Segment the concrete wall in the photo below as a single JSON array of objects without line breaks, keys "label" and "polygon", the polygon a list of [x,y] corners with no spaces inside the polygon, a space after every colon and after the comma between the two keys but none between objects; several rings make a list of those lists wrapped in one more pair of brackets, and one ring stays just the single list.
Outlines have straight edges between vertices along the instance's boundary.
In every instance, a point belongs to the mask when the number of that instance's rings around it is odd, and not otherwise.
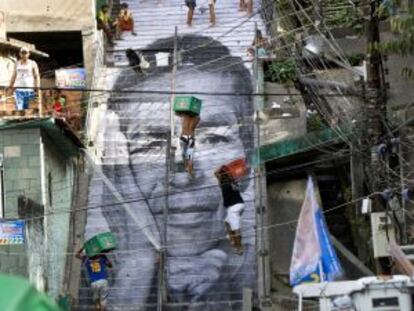
[{"label": "concrete wall", "polygon": [[66,253],[69,236],[70,214],[66,212],[71,209],[72,201],[73,177],[73,168],[69,161],[63,157],[61,153],[47,136],[43,133],[42,138],[44,145],[46,188],[47,193],[46,197],[47,207],[45,213],[51,215],[46,218],[45,224],[46,230],[48,270],[47,269],[48,281],[48,288],[49,294],[53,297],[57,297],[63,285],[64,272],[66,260]]},{"label": "concrete wall", "polygon": [[[38,201],[40,200],[39,155],[39,130],[34,129],[28,130],[17,130],[11,129],[0,132],[0,151],[4,156],[4,169],[5,211],[5,218],[18,218],[17,201],[19,195],[24,195]],[[25,245],[18,245],[14,246],[0,246],[0,271],[5,273],[29,276],[28,261],[25,250]],[[8,255],[2,254],[7,252]]]},{"label": "concrete wall", "polygon": [[18,1],[8,0],[2,0],[0,3],[0,11],[7,12],[6,24],[7,32],[47,32],[70,31],[81,31],[83,39],[83,54],[85,67],[89,75],[92,73],[94,56],[94,46],[96,39],[95,0],[75,0],[71,1],[59,0],[22,0]]},{"label": "concrete wall", "polygon": [[[288,222],[298,218],[305,194],[306,188],[306,179],[288,181],[268,184],[267,191],[268,191],[269,217],[268,222],[270,226],[280,223]],[[288,276],[292,251],[296,228],[296,222],[289,225],[272,227],[269,231],[269,239],[271,262],[271,266],[272,276]]]},{"label": "concrete wall", "polygon": [[17,208],[17,199],[20,194],[28,197],[37,202],[41,202],[40,171],[40,155],[39,153],[40,133],[38,129],[30,129],[20,130],[13,129],[0,132],[0,145],[3,150],[4,158],[5,201],[5,217],[12,218],[18,217]]},{"label": "concrete wall", "polygon": [[74,0],[70,1],[60,0],[22,0],[18,1],[10,0],[2,0],[0,3],[0,10],[7,13],[7,32],[59,31],[73,31],[80,30],[86,27],[94,27],[95,7],[95,0]]},{"label": "concrete wall", "polygon": [[[72,205],[73,173],[73,168],[69,161],[57,147],[57,144],[50,140],[46,134],[37,129],[12,129],[0,131],[0,151],[4,156],[5,218],[11,218],[41,216],[43,212],[32,211],[22,216],[18,212],[18,197],[23,196],[38,204],[38,208],[44,205],[44,214],[52,214],[45,218],[37,218],[27,221],[27,240],[26,245],[18,246],[0,246],[0,272],[27,276],[40,289],[47,289],[52,297],[56,297],[62,289],[69,235],[70,210]],[[42,152],[44,161],[44,178],[42,179]],[[43,145],[43,153],[41,149],[41,141]]]},{"label": "concrete wall", "polygon": [[[291,139],[305,135],[307,130],[306,125],[307,120],[306,117],[307,112],[304,102],[300,97],[294,96],[285,96],[267,95],[265,99],[265,107],[264,112],[267,119],[261,123],[261,145],[269,144],[286,139]],[[278,94],[298,93],[295,88],[273,83],[266,82],[264,85],[264,90],[266,94]]]}]

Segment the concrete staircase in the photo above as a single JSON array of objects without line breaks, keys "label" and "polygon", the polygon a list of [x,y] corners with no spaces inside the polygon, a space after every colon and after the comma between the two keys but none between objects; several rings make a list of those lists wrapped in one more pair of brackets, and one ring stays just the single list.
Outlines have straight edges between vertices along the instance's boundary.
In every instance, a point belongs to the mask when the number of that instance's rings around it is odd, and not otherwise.
[{"label": "concrete staircase", "polygon": [[[155,310],[158,291],[158,268],[156,252],[125,208],[126,201],[135,217],[144,221],[149,233],[159,241],[164,232],[165,180],[166,137],[170,127],[169,108],[169,94],[146,93],[150,90],[170,91],[170,69],[157,68],[153,52],[165,50],[171,51],[171,40],[154,46],[153,41],[174,36],[174,28],[178,25],[179,49],[186,51],[204,44],[203,53],[196,49],[183,55],[183,63],[177,75],[177,90],[188,90],[207,93],[196,96],[203,100],[202,120],[197,131],[196,176],[193,180],[186,173],[176,169],[171,172],[169,183],[167,241],[168,252],[166,270],[168,304],[164,310],[241,310],[243,287],[255,288],[256,276],[255,219],[253,181],[249,177],[241,184],[246,205],[242,220],[244,255],[240,257],[232,252],[223,229],[224,210],[221,204],[221,195],[212,173],[219,165],[242,155],[248,156],[252,153],[253,139],[251,128],[253,102],[250,98],[234,96],[213,96],[219,92],[245,93],[252,90],[252,66],[245,51],[253,42],[255,22],[260,29],[264,29],[259,13],[248,19],[246,12],[238,12],[238,0],[216,0],[217,25],[209,28],[208,11],[201,15],[202,0],[199,0],[192,28],[186,25],[186,8],[182,0],[162,0],[159,6],[155,0],[126,1],[133,12],[138,36],[124,33],[113,49],[107,50],[107,61],[110,66],[102,74],[102,87],[132,91],[110,94],[99,106],[99,117],[94,118],[93,129],[97,132],[92,142],[94,155],[106,176],[124,200],[121,205],[99,175],[93,175],[89,188],[89,208],[86,232],[87,238],[102,231],[111,230],[118,236],[119,249],[109,256],[116,262],[110,278],[109,310]],[[127,67],[125,51],[128,47],[143,51],[152,66],[145,75],[137,74]],[[79,310],[86,310],[91,304],[91,292],[85,276],[83,275]],[[175,127],[178,134],[180,121],[176,117]],[[216,39],[215,43],[206,44],[207,40]],[[255,9],[261,4],[256,0]],[[178,150],[176,160],[181,157]]]},{"label": "concrete staircase", "polygon": [[[136,27],[137,37],[133,36],[129,33],[124,33],[121,41],[118,41],[112,53],[108,53],[108,62],[112,62],[116,66],[120,66],[127,65],[124,52],[128,47],[137,50],[143,49],[148,45],[158,39],[170,37],[174,36],[175,26],[178,26],[178,36],[187,34],[207,36],[218,40],[229,48],[232,55],[240,57],[247,60],[246,49],[252,44],[255,26],[256,21],[260,30],[264,28],[259,13],[249,19],[246,13],[238,11],[238,1],[229,0],[216,2],[216,15],[217,23],[215,27],[210,27],[208,9],[206,5],[207,1],[197,1],[198,5],[195,12],[192,28],[186,25],[187,8],[182,0],[163,0],[160,5],[153,1],[148,0],[140,1],[131,0],[123,2],[128,3],[129,7],[134,13],[134,18],[136,22]],[[255,10],[259,9],[260,5],[259,1],[255,1]]]}]

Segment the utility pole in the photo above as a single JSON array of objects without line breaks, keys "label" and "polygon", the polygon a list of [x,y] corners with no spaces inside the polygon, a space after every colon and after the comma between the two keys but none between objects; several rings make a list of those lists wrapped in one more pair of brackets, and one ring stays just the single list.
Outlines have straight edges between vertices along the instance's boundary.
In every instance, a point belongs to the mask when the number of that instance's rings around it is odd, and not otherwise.
[{"label": "utility pole", "polygon": [[381,73],[381,68],[382,64],[380,52],[372,47],[379,45],[380,39],[378,9],[378,5],[377,1],[367,0],[367,7],[369,7],[368,20],[366,24],[367,52],[367,84],[366,93],[368,118],[367,139],[378,143],[380,138],[384,133],[384,128],[383,124],[386,119],[386,103],[385,92],[382,90],[385,84],[382,80]]},{"label": "utility pole", "polygon": [[164,187],[164,197],[165,199],[163,209],[161,240],[162,246],[159,256],[158,294],[157,299],[157,311],[163,311],[167,301],[166,271],[167,251],[167,237],[168,221],[169,199],[169,186],[170,174],[175,163],[174,159],[176,147],[171,144],[175,137],[175,127],[173,106],[176,86],[176,77],[178,58],[177,51],[178,27],[175,26],[174,44],[172,69],[171,88],[170,107],[169,111],[170,115],[170,131],[166,133],[167,139],[165,161],[166,165]]},{"label": "utility pole", "polygon": [[166,272],[167,248],[167,236],[168,220],[169,198],[169,184],[171,168],[170,166],[171,160],[171,135],[168,131],[167,134],[166,159],[165,158],[166,165],[164,190],[164,201],[162,223],[163,223],[161,235],[161,241],[162,245],[161,250],[159,256],[159,263],[158,286],[157,307],[157,311],[164,311],[164,306],[167,302]]},{"label": "utility pole", "polygon": [[176,86],[176,75],[178,63],[178,52],[177,48],[178,36],[178,27],[175,25],[172,71],[171,86],[170,107],[169,111],[170,117],[170,131],[166,133],[167,137],[166,153],[165,157],[166,166],[164,187],[165,191],[164,196],[165,200],[163,209],[162,228],[161,236],[162,246],[159,256],[158,294],[157,299],[157,311],[163,311],[167,301],[166,272],[167,248],[167,237],[169,201],[169,186],[170,174],[175,164],[174,161],[176,147],[172,143],[175,137],[175,132],[174,111],[173,109]]},{"label": "utility pole", "polygon": [[[366,113],[367,117],[366,128],[363,129],[365,143],[371,146],[371,156],[365,167],[365,176],[369,176],[367,182],[369,183],[371,192],[378,192],[384,190],[386,186],[384,179],[383,165],[381,165],[378,154],[378,147],[385,132],[385,125],[387,118],[385,84],[381,75],[382,65],[382,61],[380,53],[377,48],[380,42],[379,19],[378,13],[379,1],[366,0],[365,6],[368,11],[365,16],[367,20],[366,25],[367,52],[366,63],[367,76],[365,97],[366,101]],[[378,197],[373,197],[373,211],[383,210]],[[382,273],[384,272],[379,259],[375,260],[377,273]]]},{"label": "utility pole", "polygon": [[[256,219],[256,233],[258,276],[258,290],[260,306],[260,310],[265,311],[270,310],[272,303],[270,293],[270,272],[269,253],[267,245],[266,220],[266,180],[265,174],[263,174],[264,169],[262,166],[260,154],[261,137],[260,130],[260,114],[263,108],[263,98],[257,95],[254,102],[255,104],[255,140],[256,160],[254,173],[255,175]],[[255,53],[254,64],[255,86],[255,92],[259,94],[263,93],[263,72],[261,64],[258,58],[257,23],[255,23]]]}]

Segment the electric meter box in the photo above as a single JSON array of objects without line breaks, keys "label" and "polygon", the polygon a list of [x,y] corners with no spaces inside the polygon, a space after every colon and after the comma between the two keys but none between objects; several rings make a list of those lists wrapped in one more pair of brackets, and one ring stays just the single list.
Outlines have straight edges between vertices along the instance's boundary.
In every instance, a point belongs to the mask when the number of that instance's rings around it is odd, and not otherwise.
[{"label": "electric meter box", "polygon": [[391,241],[395,241],[395,231],[394,227],[392,223],[391,217],[384,212],[376,212],[371,214],[371,221],[372,237],[374,256],[376,258],[382,257],[386,257],[390,256],[389,251],[389,244]]},{"label": "electric meter box", "polygon": [[[403,281],[401,282],[390,280],[386,282],[380,280],[372,282],[368,285],[365,291],[359,291],[352,294],[352,299],[358,310],[385,311],[411,311],[412,301],[411,294],[407,287],[407,282]],[[402,290],[403,287],[406,290]]]},{"label": "electric meter box", "polygon": [[403,275],[392,275],[383,277],[379,276],[364,277],[356,280],[326,282],[318,283],[303,283],[294,287],[293,291],[300,297],[299,302],[299,311],[301,306],[303,307],[303,298],[319,298],[319,311],[412,311],[412,299],[414,284],[409,276]]}]

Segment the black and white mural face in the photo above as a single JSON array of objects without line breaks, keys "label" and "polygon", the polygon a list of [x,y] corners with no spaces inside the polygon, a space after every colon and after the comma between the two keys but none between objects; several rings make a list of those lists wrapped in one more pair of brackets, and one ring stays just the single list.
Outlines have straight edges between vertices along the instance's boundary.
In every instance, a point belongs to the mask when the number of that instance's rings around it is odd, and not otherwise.
[{"label": "black and white mural face", "polygon": [[[180,150],[176,151],[174,165],[167,181],[166,174],[166,157],[167,135],[170,131],[170,95],[143,91],[171,91],[171,67],[154,67],[145,74],[139,74],[127,68],[118,76],[114,88],[135,91],[130,93],[114,93],[110,100],[103,124],[102,134],[104,147],[103,166],[104,178],[98,174],[93,177],[90,186],[87,237],[108,229],[115,233],[119,241],[119,248],[111,254],[115,266],[110,280],[109,309],[155,310],[160,266],[156,246],[162,244],[162,237],[166,234],[166,294],[171,310],[242,310],[242,288],[255,288],[256,281],[255,262],[255,222],[253,180],[248,177],[241,183],[242,195],[246,203],[245,211],[242,216],[242,229],[244,253],[241,257],[233,252],[225,235],[224,224],[225,211],[222,205],[221,193],[213,173],[219,166],[240,157],[250,158],[253,146],[252,111],[252,98],[230,94],[251,92],[251,76],[240,58],[232,57],[226,47],[209,38],[193,36],[179,37],[178,46],[182,52],[176,78],[176,90],[193,93],[203,101],[200,123],[196,131],[195,172],[194,179],[178,168],[181,157]],[[171,51],[174,41],[170,38],[158,41],[148,47],[147,60],[154,61],[153,51]],[[114,185],[123,202],[119,203],[114,192],[103,184],[105,177]],[[175,117],[175,134],[180,135],[180,119]],[[163,208],[167,207],[168,215],[163,214]],[[213,95],[226,92],[225,96]]]}]

